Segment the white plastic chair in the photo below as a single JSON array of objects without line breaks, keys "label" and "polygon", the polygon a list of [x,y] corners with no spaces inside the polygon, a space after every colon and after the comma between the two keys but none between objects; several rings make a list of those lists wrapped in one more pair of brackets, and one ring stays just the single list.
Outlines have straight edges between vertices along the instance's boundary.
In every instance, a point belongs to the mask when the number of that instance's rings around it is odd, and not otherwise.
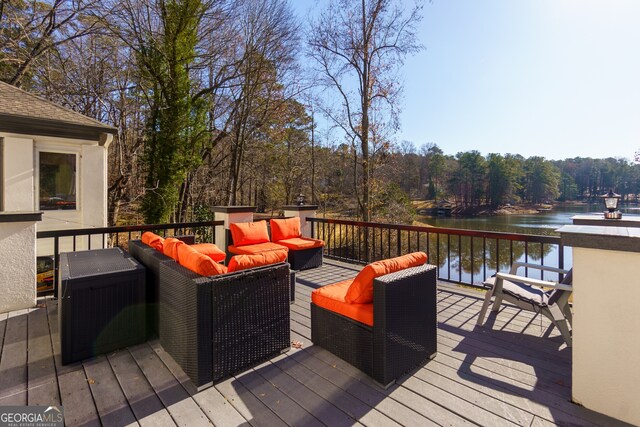
[{"label": "white plastic chair", "polygon": [[[540,313],[549,318],[558,329],[567,345],[571,347],[572,343],[570,327],[572,323],[572,316],[569,298],[572,292],[572,271],[534,264],[517,262],[513,264],[509,273],[498,272],[495,276],[487,279],[484,284],[491,287],[486,293],[486,297],[477,321],[478,327],[483,324],[487,309],[491,303],[491,299],[495,296],[492,311],[498,311],[503,300],[507,301],[524,310]],[[525,268],[541,270],[559,273],[565,275],[561,283],[529,278],[516,275],[519,268]],[[546,290],[541,287],[552,288],[551,290]]]}]

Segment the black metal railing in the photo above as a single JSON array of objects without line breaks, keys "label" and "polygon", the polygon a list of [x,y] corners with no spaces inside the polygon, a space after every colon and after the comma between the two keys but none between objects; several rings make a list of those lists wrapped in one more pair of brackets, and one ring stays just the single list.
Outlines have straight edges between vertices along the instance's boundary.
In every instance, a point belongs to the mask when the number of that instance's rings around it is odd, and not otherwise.
[{"label": "black metal railing", "polygon": [[146,231],[152,231],[165,237],[176,235],[183,235],[188,234],[195,235],[196,242],[215,242],[215,227],[224,225],[224,221],[205,221],[201,222],[174,223],[145,225],[116,226],[110,227],[72,229],[45,231],[38,231],[36,237],[40,245],[53,241],[51,252],[47,254],[54,258],[54,292],[57,296],[57,281],[59,266],[58,262],[61,249],[61,242],[65,244],[63,252],[72,252],[78,250],[89,250],[93,248],[121,247],[126,250],[128,246],[128,240],[137,239]]},{"label": "black metal railing", "polygon": [[[426,252],[430,263],[439,266],[439,279],[469,285],[477,285],[496,272],[508,270],[515,261],[527,262],[564,268],[570,258],[565,260],[565,249],[559,237],[447,228],[390,224],[331,219],[308,218],[312,225],[311,232],[312,236],[325,241],[325,257],[352,262],[367,263],[416,251]],[[544,279],[545,272],[532,272],[533,277]],[[548,279],[558,279],[556,274],[547,272]]]}]

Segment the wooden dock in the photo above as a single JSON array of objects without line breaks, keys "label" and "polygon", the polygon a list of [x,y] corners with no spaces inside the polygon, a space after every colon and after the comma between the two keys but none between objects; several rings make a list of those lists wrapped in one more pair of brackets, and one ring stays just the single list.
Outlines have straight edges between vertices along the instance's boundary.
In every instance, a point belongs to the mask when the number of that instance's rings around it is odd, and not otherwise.
[{"label": "wooden dock", "polygon": [[620,426],[624,424],[571,403],[571,351],[545,318],[504,305],[497,315],[490,316],[485,327],[475,328],[475,322],[485,293],[440,282],[438,294],[438,354],[434,360],[403,378],[385,391],[365,375],[310,341],[310,293],[314,288],[355,275],[360,267],[326,260],[323,267],[298,273],[295,303],[291,307],[292,350],[197,394],[183,372],[164,351],[157,340],[67,366],[61,366],[56,300],[47,299],[37,308],[0,315],[0,405],[62,405],[67,426],[113,425],[186,426],[214,425],[219,426],[319,426],[470,425],[493,426]]}]

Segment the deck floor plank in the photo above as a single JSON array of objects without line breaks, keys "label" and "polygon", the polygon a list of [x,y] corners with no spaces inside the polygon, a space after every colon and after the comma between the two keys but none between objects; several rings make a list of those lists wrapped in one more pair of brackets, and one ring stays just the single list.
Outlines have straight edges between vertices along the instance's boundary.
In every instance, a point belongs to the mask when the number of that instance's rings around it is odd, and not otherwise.
[{"label": "deck floor plank", "polygon": [[140,345],[130,349],[133,357],[145,376],[176,424],[180,426],[201,426],[210,424],[209,420],[199,407],[182,386],[173,376],[149,345]]},{"label": "deck floor plank", "polygon": [[355,420],[359,420],[366,425],[388,425],[394,421],[375,409],[368,405],[361,400],[342,389],[314,371],[308,368],[302,364],[293,357],[287,357],[278,363],[277,367],[291,376],[321,397],[341,410]]},{"label": "deck floor plank", "polygon": [[2,350],[2,356],[0,360],[0,405],[4,406],[11,405],[27,405],[27,395],[28,379],[27,375],[28,327],[28,314],[29,310],[20,310],[9,313],[6,322],[6,328]]},{"label": "deck floor plank", "polygon": [[363,373],[325,350],[311,345],[306,351],[312,356],[303,358],[297,355],[292,356],[298,359],[307,367],[364,402],[370,406],[377,409],[388,417],[403,425],[415,423],[419,425],[433,425],[432,421],[424,415],[422,411],[405,406],[404,403],[390,396],[390,390],[384,390],[378,386]]},{"label": "deck floor plank", "polygon": [[54,354],[49,332],[49,326],[46,308],[41,307],[29,311],[28,317],[28,404],[32,405],[57,406],[61,404],[60,399],[55,364]]},{"label": "deck floor plank", "polygon": [[159,426],[174,426],[176,425],[149,383],[143,372],[139,368],[135,360],[129,351],[119,351],[108,356],[108,360],[128,402],[134,414],[140,425],[152,427]]},{"label": "deck floor plank", "polygon": [[226,398],[219,393],[216,388],[211,387],[198,393],[190,382],[189,378],[179,366],[163,349],[158,340],[148,342],[151,347],[180,384],[184,387],[212,423],[219,426],[232,425],[240,425],[246,421],[234,407],[228,402]]},{"label": "deck floor plank", "polygon": [[[315,417],[307,411],[300,405],[284,393],[272,383],[268,381],[257,372],[263,369],[262,364],[254,369],[245,372],[237,376],[235,379],[252,392],[253,395],[268,407],[280,418],[286,423],[291,426],[296,426],[300,425],[309,426],[322,426],[323,424]],[[270,361],[264,364],[270,364]]]},{"label": "deck floor plank", "polygon": [[485,327],[474,326],[484,298],[484,291],[439,282],[437,295],[438,325],[438,353],[435,359],[401,378],[386,391],[363,373],[322,348],[313,345],[310,338],[310,293],[317,287],[355,276],[361,267],[328,260],[322,267],[297,273],[296,300],[291,306],[291,339],[300,346],[198,393],[183,371],[155,340],[82,362],[63,366],[60,362],[57,300],[46,299],[46,309],[39,308],[0,315],[0,404],[63,404],[66,425],[220,426],[241,425],[261,426],[314,425],[348,426],[443,425],[517,425],[543,427],[554,425],[621,426],[625,424],[571,403],[571,349],[566,347],[547,319],[507,304],[488,316]]},{"label": "deck floor plank", "polygon": [[[83,362],[89,386],[101,420],[103,424],[112,425],[127,425],[138,424],[132,411],[108,360],[106,356],[99,356]],[[129,353],[126,349],[120,351]]]},{"label": "deck floor plank", "polygon": [[83,369],[76,369],[64,373],[58,377],[61,401],[64,411],[65,425],[74,426],[100,426],[101,424],[98,412],[89,387],[88,380]]},{"label": "deck floor plank", "polygon": [[276,366],[291,357],[288,355],[282,355],[270,361],[270,363],[256,370],[263,378],[299,405],[309,413],[314,415],[322,424],[333,426],[350,426],[358,423],[351,417],[339,409],[330,402],[324,399],[308,388],[302,383],[296,380],[285,372],[280,369]]},{"label": "deck floor plank", "polygon": [[247,421],[251,425],[257,427],[276,427],[287,426],[287,424],[275,414],[272,410],[256,397],[235,378],[231,378],[217,384],[214,386],[233,406]]}]

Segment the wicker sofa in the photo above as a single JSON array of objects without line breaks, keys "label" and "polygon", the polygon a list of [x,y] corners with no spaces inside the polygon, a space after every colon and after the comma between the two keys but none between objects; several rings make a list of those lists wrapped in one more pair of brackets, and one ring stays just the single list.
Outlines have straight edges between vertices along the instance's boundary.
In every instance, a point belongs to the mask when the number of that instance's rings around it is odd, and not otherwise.
[{"label": "wicker sofa", "polygon": [[271,219],[268,228],[266,220],[244,223],[231,223],[227,236],[228,240],[234,243],[227,248],[230,254],[253,254],[286,248],[288,252],[288,261],[292,270],[302,270],[322,266],[324,244],[322,240],[303,237],[301,232],[300,217],[281,219]]},{"label": "wicker sofa", "polygon": [[[146,268],[146,284],[145,289],[147,310],[146,311],[147,339],[151,339],[158,336],[158,313],[159,265],[164,262],[174,262],[171,258],[138,240],[130,240],[128,244],[128,252]],[[196,241],[194,236],[178,236],[176,237],[188,244],[192,244]]]},{"label": "wicker sofa", "polygon": [[164,349],[177,362],[199,390],[205,388],[222,379],[290,349],[290,301],[291,279],[289,264],[282,263],[214,276],[202,276],[180,265],[175,261],[141,242],[132,240],[129,244],[130,253],[147,268],[147,284],[157,285],[158,306],[157,315],[160,342]]},{"label": "wicker sofa", "polygon": [[381,385],[386,388],[402,375],[416,368],[437,354],[436,266],[425,265],[408,268],[378,277],[373,280],[373,321],[371,325],[311,302],[311,328],[312,342],[326,349],[369,375]]},{"label": "wicker sofa", "polygon": [[290,346],[289,265],[284,263],[218,276],[202,277],[175,263],[161,263],[160,268],[160,294],[159,327],[160,343],[181,367],[199,389],[204,388],[233,374],[288,350]]}]

